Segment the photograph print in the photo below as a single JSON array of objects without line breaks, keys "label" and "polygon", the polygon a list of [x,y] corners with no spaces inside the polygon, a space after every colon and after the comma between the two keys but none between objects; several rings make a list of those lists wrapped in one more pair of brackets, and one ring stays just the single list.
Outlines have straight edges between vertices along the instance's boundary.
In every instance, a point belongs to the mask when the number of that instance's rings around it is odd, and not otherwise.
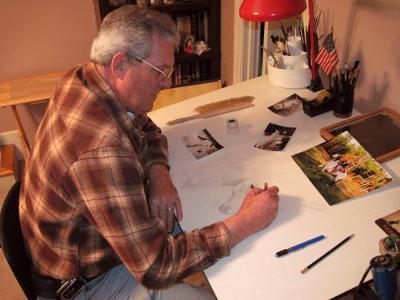
[{"label": "photograph print", "polygon": [[283,116],[288,116],[295,112],[300,111],[302,108],[302,104],[305,99],[296,94],[293,94],[288,97],[280,101],[275,104],[268,107],[268,109],[277,114]]},{"label": "photograph print", "polygon": [[216,141],[206,128],[186,136],[182,137],[182,141],[190,152],[198,159],[213,153],[223,148],[223,146]]},{"label": "photograph print", "polygon": [[300,153],[291,156],[297,164],[327,202],[332,205],[366,194],[379,188],[390,182],[392,178],[372,156],[346,131],[328,141]]},{"label": "photograph print", "polygon": [[383,231],[389,235],[396,235],[400,242],[400,209],[388,215],[378,219],[375,222]]},{"label": "photograph print", "polygon": [[262,150],[277,151],[282,151],[285,147],[291,138],[296,129],[295,127],[287,127],[279,125],[273,123],[269,123],[264,131],[263,135],[260,137],[254,146],[255,147]]}]

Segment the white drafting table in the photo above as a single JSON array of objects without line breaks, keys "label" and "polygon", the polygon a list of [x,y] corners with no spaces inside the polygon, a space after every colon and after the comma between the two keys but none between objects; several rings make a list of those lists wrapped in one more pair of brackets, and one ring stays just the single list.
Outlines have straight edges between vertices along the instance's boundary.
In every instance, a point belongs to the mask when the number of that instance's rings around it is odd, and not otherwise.
[{"label": "white drafting table", "polygon": [[[250,237],[233,248],[230,256],[222,259],[205,271],[218,299],[328,299],[357,286],[372,257],[379,255],[378,241],[387,235],[373,221],[392,212],[400,208],[400,188],[399,183],[400,157],[383,164],[385,168],[394,178],[394,182],[365,196],[332,206],[326,202],[292,159],[291,155],[303,151],[324,141],[319,132],[319,128],[341,121],[330,112],[311,118],[301,111],[286,117],[282,117],[271,112],[266,108],[293,93],[311,99],[313,95],[309,90],[292,90],[275,87],[264,76],[197,97],[150,113],[150,117],[161,127],[169,141],[171,173],[181,198],[184,211],[184,218],[181,225],[185,231],[199,228],[228,217],[219,208],[231,208],[232,213],[240,205],[239,201],[248,190],[251,183],[261,186],[264,181],[280,187],[280,206],[278,216],[268,228]],[[191,114],[193,108],[199,105],[240,95],[251,95],[255,97],[255,107],[206,119],[200,119],[168,127],[166,121]],[[269,122],[298,128],[283,152],[263,151],[252,147]],[[181,142],[181,137],[206,127],[221,145],[225,148],[197,161]],[[301,250],[279,258],[275,257],[275,252],[321,234],[325,234],[328,238]],[[301,270],[353,232],[355,237],[305,274],[300,274]],[[239,135],[227,135],[226,120],[228,116],[234,116],[239,120],[240,131]]]}]

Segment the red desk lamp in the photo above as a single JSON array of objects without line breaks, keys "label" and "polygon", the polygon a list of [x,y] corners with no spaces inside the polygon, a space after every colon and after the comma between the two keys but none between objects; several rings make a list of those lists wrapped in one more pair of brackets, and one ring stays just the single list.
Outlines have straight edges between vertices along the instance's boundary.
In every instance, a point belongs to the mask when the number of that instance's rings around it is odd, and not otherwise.
[{"label": "red desk lamp", "polygon": [[[296,16],[303,12],[307,8],[305,0],[244,0],[241,5],[239,12],[241,18],[250,21],[263,22],[270,21],[274,21],[291,17]],[[312,74],[312,79],[310,87],[311,90],[316,90],[320,89],[320,80],[317,75],[315,61],[315,42],[314,37],[310,37],[310,51]],[[314,17],[313,0],[308,0],[309,8],[310,25],[309,32],[314,33]]]},{"label": "red desk lamp", "polygon": [[305,0],[244,0],[240,7],[240,17],[246,20],[251,21],[262,22],[279,20],[291,17],[298,15],[306,9],[306,4]]}]

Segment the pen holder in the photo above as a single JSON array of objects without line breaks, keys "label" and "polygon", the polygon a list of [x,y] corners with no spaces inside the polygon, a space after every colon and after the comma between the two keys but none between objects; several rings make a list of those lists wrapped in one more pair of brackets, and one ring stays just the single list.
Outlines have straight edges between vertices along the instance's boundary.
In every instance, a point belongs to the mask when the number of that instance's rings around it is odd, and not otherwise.
[{"label": "pen holder", "polygon": [[283,60],[284,68],[278,68],[273,66],[273,62],[269,57],[267,62],[268,76],[271,82],[272,83],[277,86],[287,88],[302,88],[306,87],[310,85],[311,77],[311,73],[306,63],[307,59],[305,51],[301,55],[297,55],[289,56],[283,55]]},{"label": "pen holder", "polygon": [[296,36],[289,36],[288,39],[287,43],[289,52],[291,56],[295,56],[302,55],[303,53],[303,49],[302,45],[301,38]]},{"label": "pen holder", "polygon": [[352,114],[353,107],[354,101],[354,91],[350,91],[352,92],[342,95],[338,95],[335,100],[333,106],[334,115],[339,118],[347,118],[351,116]]}]

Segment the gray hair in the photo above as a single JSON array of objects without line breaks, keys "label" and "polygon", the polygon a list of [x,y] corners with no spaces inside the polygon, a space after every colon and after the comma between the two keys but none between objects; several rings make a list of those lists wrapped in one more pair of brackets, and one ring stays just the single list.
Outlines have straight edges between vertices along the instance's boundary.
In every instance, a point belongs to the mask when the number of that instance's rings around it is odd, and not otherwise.
[{"label": "gray hair", "polygon": [[134,5],[125,5],[109,13],[103,20],[99,31],[92,44],[91,49],[90,60],[103,66],[110,66],[112,58],[117,52],[123,52],[127,54],[129,60],[132,61],[137,56],[141,58],[147,57],[151,51],[152,47],[152,36],[155,34],[164,39],[173,42],[176,46],[179,41],[179,35],[175,24],[169,15],[158,12],[154,10]]}]

